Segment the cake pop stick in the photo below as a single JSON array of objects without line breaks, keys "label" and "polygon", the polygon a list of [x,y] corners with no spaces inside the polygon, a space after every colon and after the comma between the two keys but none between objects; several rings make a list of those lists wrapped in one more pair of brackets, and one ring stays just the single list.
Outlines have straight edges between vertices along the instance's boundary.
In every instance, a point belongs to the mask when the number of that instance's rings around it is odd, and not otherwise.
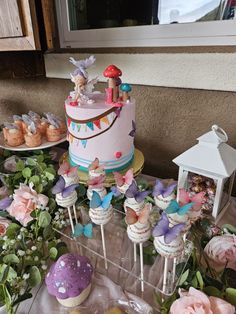
[{"label": "cake pop stick", "polygon": [[163,281],[162,292],[165,294],[166,287],[167,283],[168,267],[168,259],[169,258],[165,257],[164,262],[164,268]]},{"label": "cake pop stick", "polygon": [[101,231],[102,243],[104,260],[105,264],[105,268],[107,269],[107,262],[106,247],[105,242],[104,225],[109,222],[113,215],[113,208],[111,204],[112,196],[113,198],[113,193],[111,192],[109,193],[102,199],[99,194],[95,191],[93,191],[92,197],[90,203],[89,215],[92,222],[96,224],[101,226]]},{"label": "cake pop stick", "polygon": [[134,248],[134,261],[136,264],[137,258],[137,250],[136,243],[133,244]]},{"label": "cake pop stick", "polygon": [[69,216],[72,231],[74,234],[74,226],[72,217],[71,212],[71,206],[74,213],[74,214],[76,222],[78,222],[78,221],[75,204],[77,200],[78,197],[75,189],[78,187],[78,184],[73,184],[69,186],[66,187],[66,183],[64,178],[65,177],[61,176],[60,177],[56,184],[52,189],[52,193],[56,195],[56,201],[58,205],[64,207],[62,208],[67,208]]},{"label": "cake pop stick", "polygon": [[141,291],[144,291],[144,285],[143,280],[144,282],[143,265],[143,243],[147,241],[150,237],[151,233],[151,226],[149,220],[148,221],[151,208],[151,204],[147,203],[144,207],[139,213],[135,212],[132,208],[127,207],[126,216],[126,222],[128,226],[127,229],[127,233],[129,238],[134,244],[134,260],[136,263],[136,245],[139,244],[140,252],[140,273],[141,287]]}]

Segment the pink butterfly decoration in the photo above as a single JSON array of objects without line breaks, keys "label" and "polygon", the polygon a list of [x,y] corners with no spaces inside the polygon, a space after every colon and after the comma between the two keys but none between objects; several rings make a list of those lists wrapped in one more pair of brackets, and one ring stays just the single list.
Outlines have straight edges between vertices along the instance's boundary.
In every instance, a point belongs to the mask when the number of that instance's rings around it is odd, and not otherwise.
[{"label": "pink butterfly decoration", "polygon": [[127,224],[130,225],[134,224],[138,222],[142,223],[140,224],[145,224],[148,222],[151,206],[151,204],[147,203],[142,210],[138,213],[136,212],[132,209],[128,207],[126,207],[126,217],[125,219]]},{"label": "pink butterfly decoration", "polygon": [[96,159],[90,164],[89,169],[90,170],[92,170],[96,172],[103,171],[104,169],[104,165],[100,165],[99,163],[99,159],[98,158],[94,158]]},{"label": "pink butterfly decoration", "polygon": [[114,177],[115,179],[116,185],[120,187],[124,185],[125,184],[130,185],[132,182],[134,177],[133,174],[133,170],[132,168],[128,170],[125,174],[126,175],[123,175],[118,172],[113,172]]},{"label": "pink butterfly decoration", "polygon": [[61,165],[58,170],[58,175],[67,175],[68,177],[72,177],[77,175],[78,173],[78,168],[77,166],[73,167],[70,168],[70,164],[66,161],[64,161]]},{"label": "pink butterfly decoration", "polygon": [[98,189],[103,188],[105,180],[105,175],[99,175],[101,176],[95,177],[93,178],[88,180],[88,182],[87,182],[90,189]]},{"label": "pink butterfly decoration", "polygon": [[190,193],[183,189],[180,189],[179,192],[179,202],[181,206],[182,206],[190,202],[193,202],[194,204],[192,208],[193,211],[197,211],[201,208],[202,204],[206,201],[205,194],[205,192],[200,192],[191,196]]}]

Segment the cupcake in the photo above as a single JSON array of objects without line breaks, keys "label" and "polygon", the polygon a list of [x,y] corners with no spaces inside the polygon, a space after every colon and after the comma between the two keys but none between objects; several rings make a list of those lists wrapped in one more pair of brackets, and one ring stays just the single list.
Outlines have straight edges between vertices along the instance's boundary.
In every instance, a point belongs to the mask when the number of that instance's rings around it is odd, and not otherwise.
[{"label": "cupcake", "polygon": [[90,293],[91,289],[91,285],[93,270],[93,268],[88,258],[84,256],[76,255],[67,253],[61,256],[51,267],[47,275],[45,280],[46,284],[49,294],[54,295],[57,299],[59,303],[66,307],[74,307],[79,305],[85,301],[88,297]]},{"label": "cupcake", "polygon": [[109,222],[113,215],[114,210],[111,204],[111,200],[113,196],[113,192],[108,193],[104,198],[101,198],[97,192],[93,191],[92,197],[90,203],[89,216],[92,222],[96,224],[97,225],[104,225]]},{"label": "cupcake", "polygon": [[34,122],[31,122],[27,129],[27,133],[24,135],[25,143],[28,147],[37,147],[41,145],[42,141],[41,135],[39,131],[38,131]]},{"label": "cupcake", "polygon": [[24,142],[24,137],[22,131],[16,124],[4,123],[3,134],[5,140],[8,145],[14,147],[22,145]]},{"label": "cupcake", "polygon": [[153,189],[152,195],[153,195],[156,206],[161,209],[164,210],[168,207],[171,201],[171,200],[175,199],[175,191],[177,184],[176,182],[170,184],[165,186],[163,182],[162,181],[157,179]]}]

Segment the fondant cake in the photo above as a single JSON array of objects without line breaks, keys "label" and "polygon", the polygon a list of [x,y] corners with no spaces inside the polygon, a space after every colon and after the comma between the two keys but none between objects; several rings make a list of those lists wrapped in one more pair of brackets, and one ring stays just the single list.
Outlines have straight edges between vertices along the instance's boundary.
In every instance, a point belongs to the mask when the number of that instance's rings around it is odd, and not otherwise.
[{"label": "fondant cake", "polygon": [[[106,172],[118,171],[124,169],[131,163],[134,156],[135,113],[135,100],[127,96],[123,99],[123,95],[115,97],[116,102],[113,101],[112,94],[119,94],[119,85],[122,81],[114,75],[122,74],[120,70],[109,73],[104,71],[109,78],[109,82],[114,79],[118,86],[114,83],[112,88],[110,82],[105,94],[101,94],[96,92],[92,93],[90,85],[89,92],[86,92],[87,85],[91,84],[86,70],[89,65],[94,59],[89,64],[89,59],[73,62],[77,69],[72,75],[72,81],[76,83],[78,81],[77,77],[82,77],[86,80],[83,87],[79,79],[80,85],[75,87],[75,91],[71,92],[65,103],[65,107],[68,131],[69,151],[69,158],[72,166],[79,165],[81,170],[88,171],[89,165],[93,162],[95,158],[99,158],[100,164],[103,164]],[[117,69],[114,65],[107,68],[113,67]]]}]

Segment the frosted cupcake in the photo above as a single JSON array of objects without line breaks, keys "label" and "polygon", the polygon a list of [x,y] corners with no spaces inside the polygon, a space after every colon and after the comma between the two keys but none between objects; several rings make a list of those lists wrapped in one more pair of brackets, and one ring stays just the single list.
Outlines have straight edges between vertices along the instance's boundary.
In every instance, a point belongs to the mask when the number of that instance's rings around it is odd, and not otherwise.
[{"label": "frosted cupcake", "polygon": [[152,195],[153,195],[156,206],[161,209],[164,210],[168,207],[171,201],[171,200],[175,199],[175,191],[177,184],[176,182],[170,184],[165,186],[163,182],[160,180],[156,180],[156,182],[153,189]]},{"label": "frosted cupcake", "polygon": [[24,135],[25,143],[28,147],[37,147],[41,145],[42,141],[41,135],[39,131],[38,131],[34,122],[31,122],[31,123],[27,128],[26,134]]},{"label": "frosted cupcake", "polygon": [[93,268],[88,258],[84,256],[82,256],[71,254],[65,254],[60,257],[57,262],[52,265],[47,275],[45,280],[48,291],[48,293],[56,297],[59,303],[66,307],[74,307],[79,305],[85,301],[89,295],[91,290],[91,285],[93,270]]},{"label": "frosted cupcake", "polygon": [[111,192],[109,193],[102,199],[99,194],[95,191],[93,191],[92,197],[90,203],[89,216],[92,222],[96,224],[97,225],[104,225],[109,222],[113,215],[113,208],[111,204],[112,196],[113,198],[113,193]]},{"label": "frosted cupcake", "polygon": [[23,134],[21,130],[17,125],[8,123],[4,123],[3,134],[5,140],[8,145],[14,147],[21,145],[24,143],[24,139]]}]

